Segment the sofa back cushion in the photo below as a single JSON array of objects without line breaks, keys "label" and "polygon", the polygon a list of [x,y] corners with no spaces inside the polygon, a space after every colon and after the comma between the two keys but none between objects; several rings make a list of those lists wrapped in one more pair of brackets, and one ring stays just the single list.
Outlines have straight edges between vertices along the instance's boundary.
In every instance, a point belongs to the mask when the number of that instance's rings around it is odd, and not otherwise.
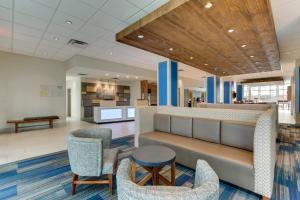
[{"label": "sofa back cushion", "polygon": [[179,135],[188,137],[192,137],[192,118],[188,117],[172,116],[171,117],[171,133],[173,133]]},{"label": "sofa back cushion", "polygon": [[206,141],[217,143],[220,143],[220,120],[209,119],[201,118],[193,118],[193,137],[199,139]]},{"label": "sofa back cushion", "polygon": [[222,144],[243,149],[250,151],[253,151],[255,124],[253,123],[241,122],[233,121],[222,121],[221,124],[221,144]]},{"label": "sofa back cushion", "polygon": [[155,131],[158,131],[170,133],[170,115],[155,113],[154,118],[154,127]]}]

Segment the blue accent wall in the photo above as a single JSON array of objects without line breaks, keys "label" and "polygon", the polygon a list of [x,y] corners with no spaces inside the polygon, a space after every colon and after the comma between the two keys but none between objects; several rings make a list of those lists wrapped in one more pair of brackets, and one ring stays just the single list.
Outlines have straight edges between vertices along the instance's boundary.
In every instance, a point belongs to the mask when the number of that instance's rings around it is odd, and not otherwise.
[{"label": "blue accent wall", "polygon": [[214,77],[207,77],[207,103],[215,103],[214,100]]},{"label": "blue accent wall", "polygon": [[170,73],[171,79],[171,105],[176,106],[178,105],[177,99],[178,95],[178,66],[177,62],[173,61],[171,61],[171,73],[170,71],[171,75]]},{"label": "blue accent wall", "polygon": [[224,104],[230,104],[230,100],[231,96],[230,91],[230,82],[228,81],[224,81]]},{"label": "blue accent wall", "polygon": [[237,85],[237,98],[236,96],[237,101],[242,101],[243,97],[243,85]]},{"label": "blue accent wall", "polygon": [[159,106],[162,106],[167,105],[167,72],[167,61],[163,61],[165,62],[160,62],[158,65],[158,75],[159,83],[158,81],[159,93]]}]

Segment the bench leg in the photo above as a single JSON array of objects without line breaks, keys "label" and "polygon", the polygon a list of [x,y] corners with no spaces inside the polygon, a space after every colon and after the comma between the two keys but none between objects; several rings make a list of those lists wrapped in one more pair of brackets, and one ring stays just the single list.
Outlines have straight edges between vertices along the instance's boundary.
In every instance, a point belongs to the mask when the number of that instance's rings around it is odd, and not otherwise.
[{"label": "bench leg", "polygon": [[52,128],[53,128],[53,120],[49,120],[49,127]]},{"label": "bench leg", "polygon": [[19,131],[19,124],[17,123],[15,123],[15,133],[18,133]]}]

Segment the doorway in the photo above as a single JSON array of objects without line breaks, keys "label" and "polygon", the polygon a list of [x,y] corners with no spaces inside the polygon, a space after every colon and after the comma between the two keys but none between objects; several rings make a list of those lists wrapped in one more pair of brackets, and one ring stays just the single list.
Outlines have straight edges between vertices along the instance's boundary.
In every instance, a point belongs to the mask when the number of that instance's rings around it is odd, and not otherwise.
[{"label": "doorway", "polygon": [[67,116],[70,117],[71,117],[71,89],[67,89]]}]

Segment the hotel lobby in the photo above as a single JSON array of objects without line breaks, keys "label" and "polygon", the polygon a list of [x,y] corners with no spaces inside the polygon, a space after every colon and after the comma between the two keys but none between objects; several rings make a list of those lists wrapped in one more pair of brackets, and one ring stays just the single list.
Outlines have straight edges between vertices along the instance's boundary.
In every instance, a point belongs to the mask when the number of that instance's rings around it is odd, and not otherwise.
[{"label": "hotel lobby", "polygon": [[22,199],[153,200],[300,200],[300,47],[300,0],[43,0],[0,0],[0,199]]}]

